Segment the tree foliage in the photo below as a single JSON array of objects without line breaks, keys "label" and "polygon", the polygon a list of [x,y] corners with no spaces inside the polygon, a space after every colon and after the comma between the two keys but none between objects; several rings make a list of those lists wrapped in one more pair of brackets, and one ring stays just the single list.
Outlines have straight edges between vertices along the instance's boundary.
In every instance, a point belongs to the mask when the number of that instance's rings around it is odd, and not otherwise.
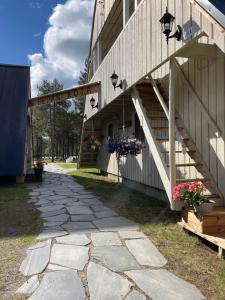
[{"label": "tree foliage", "polygon": [[[34,107],[32,110],[33,132],[33,142],[34,156],[36,157],[51,156],[53,161],[55,157],[63,159],[71,155],[77,155],[81,122],[79,114],[76,110],[74,112],[71,101],[64,101],[62,102],[54,102]],[[56,78],[52,82],[45,80],[38,86],[38,95],[43,95],[55,92],[63,89],[63,85]]]}]

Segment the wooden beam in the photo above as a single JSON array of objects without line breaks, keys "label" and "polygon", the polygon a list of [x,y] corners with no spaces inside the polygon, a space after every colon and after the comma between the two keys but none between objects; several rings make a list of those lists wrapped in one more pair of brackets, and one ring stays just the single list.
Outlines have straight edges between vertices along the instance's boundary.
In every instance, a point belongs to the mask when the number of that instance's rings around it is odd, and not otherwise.
[{"label": "wooden beam", "polygon": [[216,58],[217,54],[217,46],[215,45],[199,43],[197,43],[190,45],[190,46],[183,49],[182,48],[177,52],[176,57],[194,58],[199,59],[203,59]]},{"label": "wooden beam", "polygon": [[90,83],[69,89],[58,91],[54,93],[44,95],[29,99],[28,104],[29,108],[30,107],[38,105],[41,105],[53,102],[59,102],[74,98],[80,96],[85,96],[89,94],[93,94],[98,92],[100,88],[100,82],[96,82],[94,83]]},{"label": "wooden beam", "polygon": [[129,19],[129,8],[130,0],[123,0],[123,28],[125,28],[126,24]]},{"label": "wooden beam", "polygon": [[154,131],[151,126],[150,124],[150,120],[149,120],[144,108],[138,92],[136,88],[134,88],[132,94],[132,100],[144,132],[146,139],[147,142],[150,148],[157,168],[163,184],[167,194],[172,207],[171,198],[169,198],[169,197],[171,193],[169,177],[168,170],[161,153],[161,150],[156,141],[154,135]]},{"label": "wooden beam", "polygon": [[176,85],[175,76],[175,69],[173,61],[170,61],[169,78],[169,168],[170,188],[170,197],[171,209],[174,210],[175,208],[175,204],[173,200],[173,189],[176,184],[176,175],[175,154],[175,83]]}]

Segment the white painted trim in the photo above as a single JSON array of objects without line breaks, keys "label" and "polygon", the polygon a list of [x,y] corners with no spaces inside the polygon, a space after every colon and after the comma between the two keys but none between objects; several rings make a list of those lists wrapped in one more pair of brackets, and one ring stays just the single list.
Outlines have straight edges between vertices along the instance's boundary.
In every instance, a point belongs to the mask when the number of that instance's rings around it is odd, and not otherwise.
[{"label": "white painted trim", "polygon": [[131,1],[127,0],[123,0],[123,27],[124,29],[129,19],[129,2]]},{"label": "white painted trim", "polygon": [[172,195],[173,195],[173,188],[176,184],[176,175],[175,154],[175,74],[174,65],[173,61],[170,61],[169,78],[169,168],[170,188],[170,195],[169,200],[170,198],[172,202],[171,209],[174,209],[175,207]]}]

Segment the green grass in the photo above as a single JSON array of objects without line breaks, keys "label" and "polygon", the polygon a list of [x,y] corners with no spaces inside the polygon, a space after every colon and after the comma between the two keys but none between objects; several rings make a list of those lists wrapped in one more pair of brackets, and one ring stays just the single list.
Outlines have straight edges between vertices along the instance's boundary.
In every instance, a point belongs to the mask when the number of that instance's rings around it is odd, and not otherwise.
[{"label": "green grass", "polygon": [[26,247],[34,242],[36,235],[40,232],[42,225],[39,217],[40,213],[35,208],[32,204],[28,203],[29,196],[29,192],[25,185],[20,184],[16,185],[8,185],[0,186],[0,263],[0,299],[9,299],[11,292],[17,289],[20,284],[25,280],[19,273],[18,270],[24,256]]},{"label": "green grass", "polygon": [[73,175],[75,180],[100,197],[107,206],[112,208],[120,214],[139,223],[141,229],[154,243],[168,260],[168,264],[165,267],[174,274],[196,285],[203,293],[207,299],[214,300],[225,300],[225,261],[218,258],[216,252],[202,242],[196,236],[182,230],[177,222],[180,218],[180,214],[176,212],[171,212],[166,204],[160,201],[128,188],[115,182],[110,181],[107,177],[101,176],[97,169],[83,169],[68,173]]},{"label": "green grass", "polygon": [[77,163],[56,163],[57,165],[63,168],[67,169],[76,168],[77,167]]}]

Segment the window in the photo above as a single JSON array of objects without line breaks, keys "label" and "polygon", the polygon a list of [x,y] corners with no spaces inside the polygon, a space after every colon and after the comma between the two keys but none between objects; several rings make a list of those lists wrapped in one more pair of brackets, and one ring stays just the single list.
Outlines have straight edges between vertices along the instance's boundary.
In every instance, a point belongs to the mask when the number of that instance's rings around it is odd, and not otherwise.
[{"label": "window", "polygon": [[135,113],[135,138],[143,142],[145,141],[145,138],[143,130],[140,124],[140,123],[137,113]]},{"label": "window", "polygon": [[113,138],[113,124],[112,123],[108,125],[108,136],[109,138]]}]

